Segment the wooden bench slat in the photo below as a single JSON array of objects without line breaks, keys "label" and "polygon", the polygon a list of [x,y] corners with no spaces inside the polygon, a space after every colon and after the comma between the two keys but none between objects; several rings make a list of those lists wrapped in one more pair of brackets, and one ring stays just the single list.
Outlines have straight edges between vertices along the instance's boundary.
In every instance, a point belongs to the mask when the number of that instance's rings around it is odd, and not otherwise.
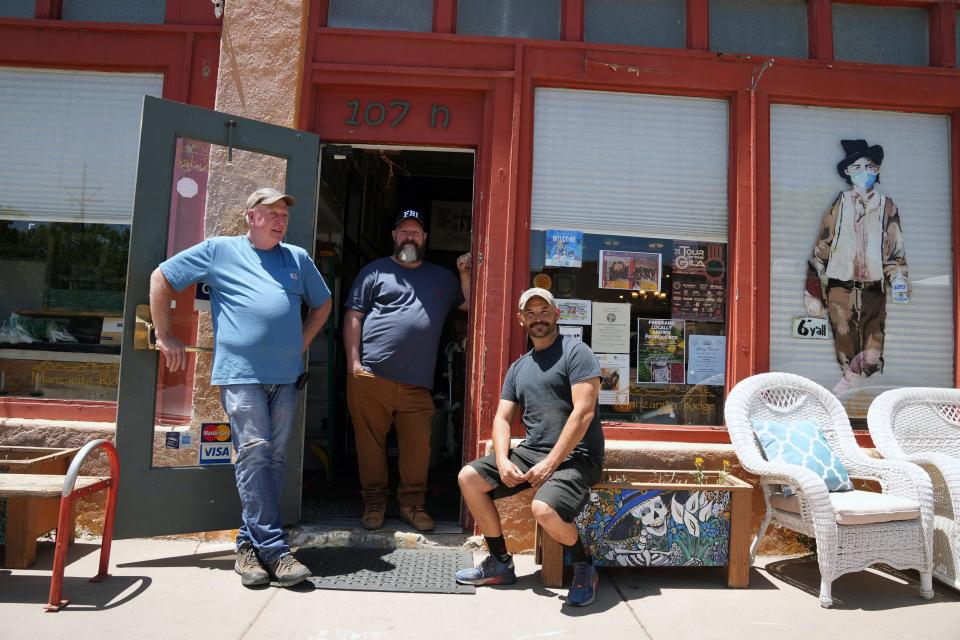
[{"label": "wooden bench slat", "polygon": [[[11,497],[59,497],[62,493],[65,475],[24,474],[0,474],[0,496]],[[79,476],[76,481],[75,490],[87,487],[105,479],[104,477],[86,476]]]}]

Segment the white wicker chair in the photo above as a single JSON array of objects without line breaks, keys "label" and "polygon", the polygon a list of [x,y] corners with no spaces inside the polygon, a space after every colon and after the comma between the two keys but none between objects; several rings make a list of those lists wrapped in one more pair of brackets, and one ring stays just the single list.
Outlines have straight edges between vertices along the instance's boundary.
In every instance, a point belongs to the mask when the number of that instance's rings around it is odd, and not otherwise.
[{"label": "white wicker chair", "polygon": [[[841,575],[865,569],[874,563],[884,563],[899,569],[916,568],[920,573],[920,596],[928,599],[933,596],[931,552],[932,540],[932,485],[922,469],[904,461],[881,460],[869,457],[857,445],[845,411],[834,395],[810,380],[787,373],[764,373],[743,380],[730,392],[725,404],[725,415],[731,441],[743,468],[759,477],[767,509],[759,531],[751,547],[751,561],[770,523],[815,537],[821,580],[819,600],[824,608],[832,605],[832,582]],[[883,498],[863,492],[829,493],[823,480],[815,473],[801,466],[766,460],[751,423],[752,419],[786,421],[809,419],[817,423],[833,451],[840,459],[851,478],[868,478],[878,480],[885,495],[896,498]],[[846,524],[845,509],[831,500],[831,495],[839,502],[874,502],[893,501],[908,505],[914,515],[908,520]],[[792,487],[797,498],[784,498],[780,485]]]},{"label": "white wicker chair", "polygon": [[890,459],[906,460],[922,466],[932,479],[934,494],[933,572],[936,578],[955,589],[960,589],[960,475],[960,390],[933,388],[903,388],[885,392],[876,398],[869,408],[868,424],[874,443],[883,456]]}]

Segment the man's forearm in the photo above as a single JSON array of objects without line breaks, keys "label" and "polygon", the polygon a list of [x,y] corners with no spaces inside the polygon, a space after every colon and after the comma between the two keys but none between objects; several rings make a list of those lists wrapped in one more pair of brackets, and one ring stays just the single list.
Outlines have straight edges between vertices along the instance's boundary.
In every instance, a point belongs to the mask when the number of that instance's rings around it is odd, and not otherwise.
[{"label": "man's forearm", "polygon": [[510,448],[511,436],[511,430],[510,423],[501,418],[497,417],[494,421],[492,432],[493,447],[494,453],[497,459],[503,459],[508,457]]},{"label": "man's forearm", "polygon": [[348,367],[348,371],[353,364],[360,362],[360,354],[359,350],[361,329],[361,321],[362,317],[358,312],[350,310],[346,312],[343,333],[343,338],[346,358]]},{"label": "man's forearm", "polygon": [[305,352],[326,322],[330,314],[332,306],[332,301],[327,299],[327,302],[317,308],[311,310],[308,314],[303,326],[303,348]]},{"label": "man's forearm", "polygon": [[470,272],[462,272],[459,274],[464,303],[458,308],[461,310],[469,310],[471,286],[470,282],[471,276]]},{"label": "man's forearm", "polygon": [[149,297],[152,323],[157,336],[163,338],[170,336],[172,332],[170,307],[175,292],[160,269],[156,268],[151,275]]}]

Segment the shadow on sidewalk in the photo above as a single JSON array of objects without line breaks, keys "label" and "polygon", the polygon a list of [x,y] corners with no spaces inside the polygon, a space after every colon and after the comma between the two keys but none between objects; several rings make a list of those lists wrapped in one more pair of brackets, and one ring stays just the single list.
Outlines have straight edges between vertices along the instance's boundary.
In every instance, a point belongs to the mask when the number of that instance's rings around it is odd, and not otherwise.
[{"label": "shadow on sidewalk", "polygon": [[[98,611],[116,608],[132,601],[146,591],[152,583],[152,579],[146,576],[112,576],[99,583],[90,583],[88,577],[64,577],[62,597],[71,601],[69,605],[59,613],[69,612]],[[18,574],[14,575],[8,570],[1,570],[0,575],[0,604],[35,604],[38,608],[47,603],[50,587],[50,575]]]},{"label": "shadow on sidewalk", "polygon": [[233,571],[236,557],[236,552],[231,548],[227,549],[195,554],[190,554],[157,558],[140,561],[121,563],[117,564],[117,568],[163,568],[194,567],[204,569],[212,569],[228,571]]},{"label": "shadow on sidewalk", "polygon": [[[960,602],[960,595],[934,580],[935,597],[931,600],[922,600],[919,595],[919,574],[915,570],[900,571],[884,565],[875,565],[865,570],[843,575],[832,582],[833,609],[875,611],[920,606],[941,602]],[[808,556],[779,560],[767,564],[765,570],[771,576],[794,588],[800,589],[815,599],[819,596],[820,574],[816,556]]]}]

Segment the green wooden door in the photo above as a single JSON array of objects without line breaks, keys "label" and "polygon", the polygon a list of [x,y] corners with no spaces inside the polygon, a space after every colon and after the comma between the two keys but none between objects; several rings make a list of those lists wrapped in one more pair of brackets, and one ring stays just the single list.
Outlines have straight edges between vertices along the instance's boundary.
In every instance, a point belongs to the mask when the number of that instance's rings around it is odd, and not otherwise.
[{"label": "green wooden door", "polygon": [[[203,447],[201,421],[193,414],[215,411],[219,396],[192,356],[187,372],[173,375],[161,370],[158,351],[134,349],[135,308],[148,303],[150,273],[167,257],[210,236],[242,233],[243,202],[223,202],[220,192],[234,193],[243,185],[248,193],[258,186],[275,186],[296,197],[285,242],[303,247],[313,256],[316,221],[320,143],[316,135],[147,96],[144,105],[125,304],[117,420],[117,444],[122,464],[116,530],[120,538],[236,528],[240,525],[240,507],[234,477],[234,465],[222,457],[229,448]],[[299,519],[303,448],[303,421],[298,417],[290,444],[287,481],[281,504],[285,524]],[[203,295],[190,288],[176,299],[172,312],[175,330],[204,334]],[[245,183],[253,173],[276,176],[273,184]],[[207,435],[218,433],[216,418],[207,421]],[[236,211],[237,225],[230,228],[231,212]],[[206,220],[209,209],[216,223]]]}]

